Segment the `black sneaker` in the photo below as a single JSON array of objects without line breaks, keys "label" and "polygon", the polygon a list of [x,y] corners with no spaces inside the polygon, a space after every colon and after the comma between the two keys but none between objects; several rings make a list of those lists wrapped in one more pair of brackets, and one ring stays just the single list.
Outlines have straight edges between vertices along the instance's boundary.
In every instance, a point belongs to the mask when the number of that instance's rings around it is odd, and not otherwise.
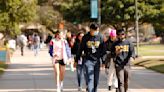
[{"label": "black sneaker", "polygon": [[118,88],[116,88],[116,92],[119,92]]},{"label": "black sneaker", "polygon": [[88,92],[88,88],[86,88],[86,92]]},{"label": "black sneaker", "polygon": [[111,91],[111,86],[108,86],[108,90]]}]

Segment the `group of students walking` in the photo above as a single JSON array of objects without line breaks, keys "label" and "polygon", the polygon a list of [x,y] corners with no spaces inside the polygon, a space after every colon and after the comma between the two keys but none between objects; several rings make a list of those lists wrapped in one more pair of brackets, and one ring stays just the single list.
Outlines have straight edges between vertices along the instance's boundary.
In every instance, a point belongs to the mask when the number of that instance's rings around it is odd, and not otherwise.
[{"label": "group of students walking", "polygon": [[24,50],[26,46],[30,47],[28,48],[34,51],[34,55],[37,56],[39,52],[40,45],[40,41],[41,41],[39,36],[36,32],[33,36],[29,36],[29,38],[28,38],[23,34],[19,35],[16,40],[17,45],[20,47],[21,51],[21,56],[24,56],[24,52],[25,54]]},{"label": "group of students walking", "polygon": [[52,58],[53,65],[54,71],[55,76],[54,77],[56,81],[57,88],[57,92],[62,92],[63,90],[63,83],[65,72],[65,68],[66,64],[71,63],[73,62],[72,60],[73,60],[72,58],[74,58],[74,65],[75,68],[76,66],[78,85],[78,91],[82,91],[82,81],[81,79],[83,71],[86,85],[86,91],[89,92],[97,92],[98,82],[99,84],[99,78],[100,68],[102,65],[105,69],[106,73],[108,76],[108,89],[111,90],[113,81],[113,79],[115,80],[114,84],[117,92],[127,92],[130,72],[130,61],[132,61],[135,57],[134,47],[132,43],[126,39],[125,35],[125,31],[122,29],[115,31],[112,30],[109,35],[109,39],[108,36],[103,35],[99,32],[99,28],[98,24],[94,23],[93,22],[90,26],[90,30],[88,33],[84,34],[83,32],[79,32],[75,40],[75,44],[71,47],[66,39],[66,36],[63,35],[62,32],[58,31],[55,34],[54,38],[50,41],[49,48],[49,53]]}]

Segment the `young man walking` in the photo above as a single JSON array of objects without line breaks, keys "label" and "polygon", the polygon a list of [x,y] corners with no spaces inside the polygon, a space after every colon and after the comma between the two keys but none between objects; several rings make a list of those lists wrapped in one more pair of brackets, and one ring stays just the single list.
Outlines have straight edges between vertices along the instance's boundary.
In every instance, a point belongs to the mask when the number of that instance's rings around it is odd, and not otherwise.
[{"label": "young man walking", "polygon": [[96,23],[92,23],[90,26],[90,32],[89,32],[85,35],[83,37],[82,42],[79,49],[76,59],[76,63],[79,59],[80,61],[80,55],[81,57],[83,50],[84,52],[84,65],[86,73],[87,88],[88,92],[97,92],[97,87],[99,79],[100,65],[100,57],[103,55],[101,55],[103,48],[101,45],[103,43],[103,39],[101,34],[99,32],[99,28],[97,24]]},{"label": "young man walking", "polygon": [[115,91],[118,92],[127,92],[128,88],[130,71],[130,61],[132,61],[135,57],[134,47],[132,43],[125,38],[125,32],[122,28],[121,30],[117,30],[117,33],[118,41],[115,42],[112,46],[111,50],[112,56],[114,59],[115,66],[116,70],[116,74],[118,81],[118,90]]}]

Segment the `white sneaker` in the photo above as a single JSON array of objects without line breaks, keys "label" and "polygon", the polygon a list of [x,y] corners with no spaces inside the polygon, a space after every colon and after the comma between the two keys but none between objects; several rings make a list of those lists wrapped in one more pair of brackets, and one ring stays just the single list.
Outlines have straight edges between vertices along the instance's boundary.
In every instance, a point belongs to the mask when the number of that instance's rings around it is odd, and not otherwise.
[{"label": "white sneaker", "polygon": [[61,92],[63,92],[63,82],[62,80],[60,86]]},{"label": "white sneaker", "polygon": [[63,88],[59,89],[62,91],[60,92],[63,92]]},{"label": "white sneaker", "polygon": [[57,92],[61,92],[61,89],[57,89]]},{"label": "white sneaker", "polygon": [[59,87],[57,87],[57,92],[61,92],[61,88]]},{"label": "white sneaker", "polygon": [[82,88],[80,87],[78,87],[78,91],[81,92],[82,92]]}]

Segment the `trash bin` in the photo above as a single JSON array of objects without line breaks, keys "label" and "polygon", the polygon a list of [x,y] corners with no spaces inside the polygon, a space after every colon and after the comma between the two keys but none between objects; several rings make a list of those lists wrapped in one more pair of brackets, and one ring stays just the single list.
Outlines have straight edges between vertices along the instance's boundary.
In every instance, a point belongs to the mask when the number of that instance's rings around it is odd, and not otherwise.
[{"label": "trash bin", "polygon": [[4,48],[0,47],[0,62],[6,63],[10,63],[10,54],[8,49],[6,48]]}]

